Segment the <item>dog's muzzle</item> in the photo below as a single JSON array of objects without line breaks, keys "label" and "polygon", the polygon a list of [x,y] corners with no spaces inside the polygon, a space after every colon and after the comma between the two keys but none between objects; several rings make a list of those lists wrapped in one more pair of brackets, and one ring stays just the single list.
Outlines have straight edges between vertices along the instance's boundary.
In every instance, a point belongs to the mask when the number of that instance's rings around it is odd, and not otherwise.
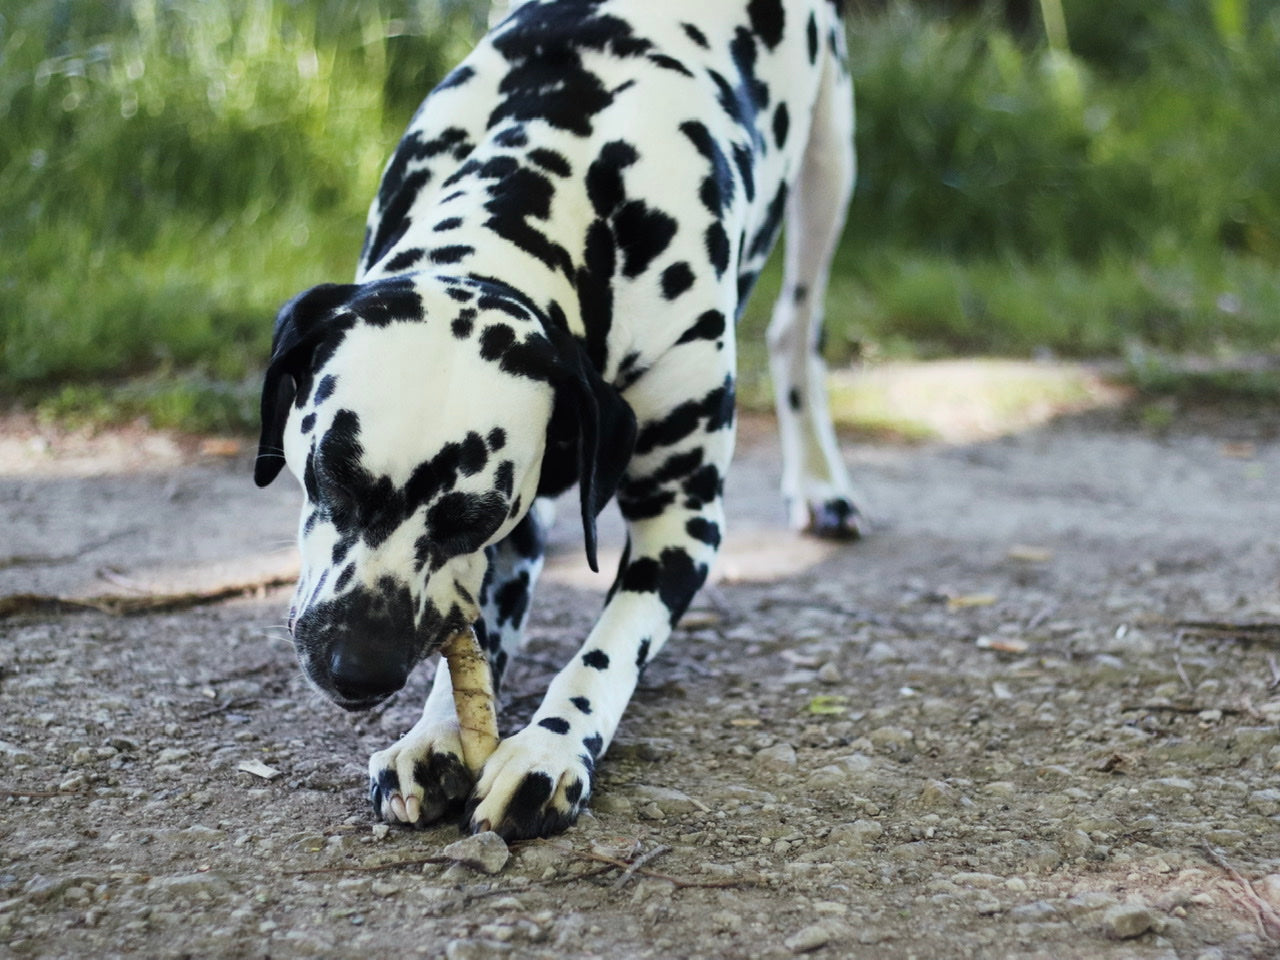
[{"label": "dog's muzzle", "polygon": [[292,631],[300,660],[308,678],[337,704],[348,710],[362,710],[377,705],[402,688],[420,656],[422,645],[407,598],[408,591],[390,590],[357,589],[337,599],[323,602],[308,609],[297,620]]}]

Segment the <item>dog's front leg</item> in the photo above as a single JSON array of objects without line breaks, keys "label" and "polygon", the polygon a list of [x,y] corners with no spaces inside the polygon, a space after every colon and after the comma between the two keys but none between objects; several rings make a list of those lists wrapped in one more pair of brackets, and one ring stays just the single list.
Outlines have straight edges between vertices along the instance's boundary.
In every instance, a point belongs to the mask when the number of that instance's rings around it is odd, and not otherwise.
[{"label": "dog's front leg", "polygon": [[635,456],[617,498],[628,523],[628,545],[604,611],[577,655],[558,673],[528,726],[500,744],[484,768],[471,802],[471,830],[493,829],[509,839],[545,835],[563,830],[575,820],[590,795],[595,764],[613,738],[645,664],[658,653],[705,578],[720,542],[722,519],[722,476],[732,452],[732,380],[726,373],[719,383],[693,395],[698,399],[665,408],[641,421]]},{"label": "dog's front leg", "polygon": [[409,732],[389,748],[373,754],[369,760],[370,799],[375,812],[387,822],[426,825],[460,812],[474,782],[463,761],[463,751],[448,665],[441,657],[422,715]]}]

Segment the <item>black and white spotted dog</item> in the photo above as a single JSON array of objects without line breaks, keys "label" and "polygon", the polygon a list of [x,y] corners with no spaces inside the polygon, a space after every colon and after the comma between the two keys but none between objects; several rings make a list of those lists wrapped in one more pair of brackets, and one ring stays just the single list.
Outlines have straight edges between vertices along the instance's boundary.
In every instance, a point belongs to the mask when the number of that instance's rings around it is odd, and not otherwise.
[{"label": "black and white spotted dog", "polygon": [[723,483],[734,439],[735,320],[781,227],[787,225],[785,284],[768,335],[785,459],[783,485],[794,525],[823,536],[854,536],[860,522],[827,413],[819,343],[823,293],[854,176],[851,94],[838,1],[803,0],[527,0],[516,7],[425,100],[387,167],[371,211],[356,283],[314,287],[280,312],[262,398],[263,428],[255,481],[264,486],[287,464],[306,490],[300,533],[302,570],[289,623],[305,673],[330,699],[353,711],[383,702],[448,637],[473,623],[497,683],[519,643],[543,552],[546,500],[578,482],[588,561],[595,568],[595,517],[615,494],[628,530],[628,545],[601,616],[577,655],[557,675],[528,726],[501,742],[475,783],[464,766],[447,668],[442,662],[420,720],[402,739],[370,759],[372,805],[387,821],[423,824],[466,810],[471,830],[494,829],[509,838],[549,834],[572,824],[590,794],[594,766],[612,739],[644,665],[658,653],[706,576],[721,540]]}]

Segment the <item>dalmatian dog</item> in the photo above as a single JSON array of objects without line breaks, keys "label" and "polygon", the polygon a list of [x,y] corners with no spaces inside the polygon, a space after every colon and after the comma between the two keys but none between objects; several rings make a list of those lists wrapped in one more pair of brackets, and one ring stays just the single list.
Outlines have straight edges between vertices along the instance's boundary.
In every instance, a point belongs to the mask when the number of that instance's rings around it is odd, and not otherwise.
[{"label": "dalmatian dog", "polygon": [[420,719],[404,737],[370,759],[370,793],[375,812],[388,822],[420,825],[461,815],[470,831],[495,830],[508,839],[547,835],[571,825],[590,797],[594,768],[612,739],[643,668],[661,649],[707,575],[723,535],[722,489],[734,442],[735,321],[785,221],[785,285],[768,332],[784,459],[783,491],[794,527],[823,537],[854,538],[861,524],[829,418],[819,346],[825,283],[853,184],[852,104],[839,3],[826,0],[524,0],[515,6],[423,102],[386,168],[370,213],[356,281],[308,289],[280,310],[262,395],[262,435],[254,479],[265,486],[287,465],[305,490],[299,535],[302,569],[288,622],[302,666],[313,686],[349,711],[373,707],[403,687],[412,669],[460,630],[475,629],[496,685],[518,647],[543,554],[548,501],[577,482],[587,562],[596,569],[596,514],[614,496],[627,525],[627,545],[602,612],[577,654],[555,677],[528,725],[502,741],[475,778],[464,765],[448,668],[442,660]]}]

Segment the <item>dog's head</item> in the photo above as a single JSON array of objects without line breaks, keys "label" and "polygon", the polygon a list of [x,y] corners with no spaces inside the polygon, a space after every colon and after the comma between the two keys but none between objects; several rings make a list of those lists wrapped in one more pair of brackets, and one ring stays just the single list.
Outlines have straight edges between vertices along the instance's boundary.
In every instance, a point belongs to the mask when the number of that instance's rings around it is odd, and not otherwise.
[{"label": "dog's head", "polygon": [[[264,487],[287,465],[305,489],[300,534],[302,568],[289,625],[306,675],[328,696],[349,710],[373,706],[402,687],[412,668],[457,631],[476,620],[486,567],[485,549],[514,529],[536,497],[579,478],[588,560],[595,570],[595,516],[616,488],[634,439],[634,416],[615,390],[603,382],[559,317],[550,318],[512,289],[489,280],[410,275],[346,285],[323,284],[296,297],[279,312],[262,396],[262,433],[254,480]],[[572,466],[550,462],[565,455]]]}]

